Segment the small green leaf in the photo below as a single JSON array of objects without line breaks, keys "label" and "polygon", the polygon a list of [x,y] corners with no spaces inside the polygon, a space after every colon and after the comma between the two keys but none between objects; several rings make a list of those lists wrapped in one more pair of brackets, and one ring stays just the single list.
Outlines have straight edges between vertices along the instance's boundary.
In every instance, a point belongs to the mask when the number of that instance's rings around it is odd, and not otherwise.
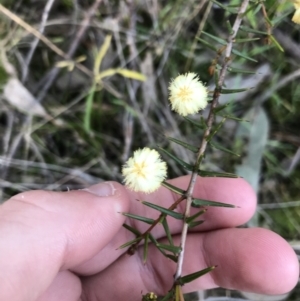
[{"label": "small green leaf", "polygon": [[229,34],[232,35],[234,33],[233,29],[229,20],[227,20],[226,23],[227,29]]},{"label": "small green leaf", "polygon": [[216,69],[215,67],[214,74],[214,80],[215,86],[218,86],[219,78],[218,65]]},{"label": "small green leaf", "polygon": [[152,225],[154,222],[154,220],[150,218],[148,218],[141,216],[128,213],[122,213],[124,216],[135,219],[136,220],[138,220],[146,223]]},{"label": "small green leaf", "polygon": [[198,151],[198,148],[194,146],[189,144],[177,139],[170,137],[168,137],[168,141],[169,140],[178,144],[195,153],[199,152]]},{"label": "small green leaf", "polygon": [[214,50],[212,51],[218,52],[218,48],[204,40],[200,38],[197,38],[198,41],[202,44],[208,48]]},{"label": "small green leaf", "polygon": [[226,120],[226,118],[223,118],[222,120],[215,128],[211,133],[211,134],[205,139],[209,142],[212,138],[220,129]]},{"label": "small green leaf", "polygon": [[228,104],[220,105],[214,109],[213,110],[213,111],[215,114],[221,111],[226,108],[230,105],[230,103],[226,103]]},{"label": "small green leaf", "polygon": [[228,94],[239,93],[247,91],[251,89],[252,89],[254,88],[249,88],[233,89],[226,89],[222,88],[221,90],[221,94]]},{"label": "small green leaf", "polygon": [[183,218],[183,214],[176,212],[173,211],[168,209],[152,203],[144,201],[142,201],[143,204],[149,207],[159,211],[173,217],[173,218],[182,220]]},{"label": "small green leaf", "polygon": [[249,122],[249,120],[247,120],[233,116],[229,115],[225,115],[217,114],[219,116],[224,118],[238,121],[245,122]]},{"label": "small green leaf", "polygon": [[256,74],[256,72],[254,71],[252,71],[244,69],[240,69],[236,68],[228,67],[227,70],[232,73],[248,74]]},{"label": "small green leaf", "polygon": [[[152,234],[149,234],[149,237],[152,243],[156,246],[158,245],[158,241],[156,240]],[[167,254],[163,249],[159,248],[158,249],[166,258],[168,254]]]},{"label": "small green leaf", "polygon": [[243,13],[244,16],[248,14],[247,13],[253,10],[258,8],[259,10],[261,8],[261,4],[257,5],[257,3],[256,3],[249,5],[248,9]]},{"label": "small green leaf", "polygon": [[143,259],[143,263],[145,264],[147,260],[148,252],[148,244],[149,234],[146,234],[145,238],[144,239],[144,246]]},{"label": "small green leaf", "polygon": [[235,38],[234,43],[240,43],[249,42],[259,40],[262,38],[243,38],[241,39],[236,39]]},{"label": "small green leaf", "polygon": [[200,271],[184,276],[179,279],[179,283],[182,285],[183,285],[192,281],[208,273],[216,268],[216,266],[213,266],[209,267]]},{"label": "small green leaf", "polygon": [[238,56],[250,61],[258,63],[256,62],[258,61],[250,57],[235,49],[232,49],[232,53]]},{"label": "small green leaf", "polygon": [[198,171],[198,175],[199,175],[203,177],[216,177],[233,178],[239,178],[239,176],[235,174],[231,173],[224,173],[209,171],[200,170]]},{"label": "small green leaf", "polygon": [[208,33],[204,31],[200,32],[209,37],[216,42],[222,45],[227,45],[227,41],[215,36]]},{"label": "small green leaf", "polygon": [[205,122],[204,120],[204,124],[201,118],[201,123],[199,123],[187,117],[184,117],[185,120],[189,122],[193,125],[197,127],[197,128],[204,129],[207,127],[205,123]]},{"label": "small green leaf", "polygon": [[85,112],[84,119],[84,129],[89,133],[91,129],[90,126],[91,122],[91,118],[93,102],[96,89],[96,85],[94,83],[90,90],[86,100]]},{"label": "small green leaf", "polygon": [[269,34],[266,32],[260,31],[244,26],[241,25],[240,28],[241,30],[249,33],[254,33],[268,36]]},{"label": "small green leaf", "polygon": [[191,171],[193,170],[193,166],[180,159],[173,155],[172,154],[161,147],[158,147],[159,150],[163,152],[176,162],[183,167],[188,170]]},{"label": "small green leaf", "polygon": [[172,245],[173,246],[159,243],[156,245],[159,249],[160,248],[167,251],[171,252],[176,255],[177,254],[179,254],[181,250],[181,247],[176,246]]},{"label": "small green leaf", "polygon": [[178,262],[178,256],[177,255],[167,254],[166,253],[166,257],[170,259],[176,263]]},{"label": "small green leaf", "polygon": [[126,224],[123,224],[124,229],[125,228],[137,236],[140,236],[141,234],[138,230]]},{"label": "small green leaf", "polygon": [[284,52],[284,50],[277,40],[275,38],[273,35],[271,35],[269,36],[272,41],[278,49],[282,52]]},{"label": "small green leaf", "polygon": [[173,192],[182,196],[187,192],[183,190],[175,186],[174,186],[167,182],[163,181],[161,185]]},{"label": "small green leaf", "polygon": [[200,210],[195,214],[187,218],[186,221],[187,223],[191,223],[192,222],[198,217],[208,211],[206,210],[208,209],[204,209]]},{"label": "small green leaf", "polygon": [[188,228],[190,229],[199,225],[203,223],[205,221],[201,220],[200,221],[196,221],[188,223]]},{"label": "small green leaf", "polygon": [[220,150],[227,153],[234,155],[239,157],[240,155],[226,148],[221,145],[214,143],[213,143],[210,141],[209,143],[212,147]]},{"label": "small green leaf", "polygon": [[233,206],[235,205],[225,203],[212,201],[201,199],[193,198],[192,205],[194,207],[210,206],[215,207],[223,207],[230,208],[234,208],[237,206]]},{"label": "small green leaf", "polygon": [[138,237],[120,246],[118,249],[122,249],[128,246],[135,244],[137,242],[141,241],[142,238],[140,237]]},{"label": "small green leaf", "polygon": [[168,223],[165,217],[164,218],[162,221],[162,224],[164,228],[165,232],[169,242],[169,244],[173,246],[174,245],[171,233],[169,228]]}]

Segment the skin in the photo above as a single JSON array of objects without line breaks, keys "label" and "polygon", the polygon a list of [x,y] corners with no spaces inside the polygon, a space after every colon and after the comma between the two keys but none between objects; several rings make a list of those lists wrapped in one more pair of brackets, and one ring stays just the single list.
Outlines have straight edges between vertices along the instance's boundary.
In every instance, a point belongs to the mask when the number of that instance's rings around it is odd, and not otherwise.
[{"label": "skin", "polygon": [[[118,212],[128,212],[153,218],[157,218],[157,212],[142,205],[137,199],[144,200],[165,206],[169,206],[179,197],[163,188],[152,194],[147,195],[133,193],[114,181],[92,186],[85,190],[63,192],[41,191],[28,191],[15,196],[0,206],[0,300],[27,301],[56,301],[141,300],[141,292],[146,293],[152,291],[159,295],[169,291],[176,268],[174,263],[160,254],[152,245],[149,250],[149,257],[147,263],[143,264],[142,247],[132,256],[127,255],[125,249],[117,250],[120,245],[135,237],[121,226],[126,218]],[[267,294],[280,294],[290,291],[298,283],[299,269],[298,260],[293,250],[285,240],[269,230],[258,228],[235,228],[247,222],[255,212],[256,202],[255,194],[247,183],[242,179],[198,178],[194,195],[195,197],[234,204],[239,207],[234,209],[209,207],[202,219],[206,221],[190,233],[187,241],[183,274],[192,273],[212,265],[218,265],[214,271],[183,287],[184,292],[213,288],[220,286],[228,288]],[[169,219],[170,230],[175,236],[175,243],[179,243],[179,235],[182,224],[179,220]],[[169,181],[174,185],[186,189],[189,177],[182,177]],[[166,243],[162,226],[158,225],[153,233],[156,238]],[[148,228],[146,224],[129,220],[128,223],[142,231]],[[177,210],[182,212],[184,207],[180,206]]]}]

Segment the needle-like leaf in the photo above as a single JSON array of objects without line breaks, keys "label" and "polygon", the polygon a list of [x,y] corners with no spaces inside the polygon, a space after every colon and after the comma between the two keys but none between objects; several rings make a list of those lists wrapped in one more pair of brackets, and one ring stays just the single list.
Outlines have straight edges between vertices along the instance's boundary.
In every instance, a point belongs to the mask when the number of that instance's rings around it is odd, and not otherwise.
[{"label": "needle-like leaf", "polygon": [[192,281],[208,273],[216,268],[216,266],[212,266],[207,268],[191,274],[182,277],[177,281],[182,285],[183,285]]},{"label": "needle-like leaf", "polygon": [[154,220],[150,218],[145,218],[147,217],[132,214],[128,213],[122,213],[124,216],[135,219],[136,220],[138,220],[146,223],[152,225],[154,222]]},{"label": "needle-like leaf", "polygon": [[233,208],[237,207],[235,205],[219,202],[218,202],[207,200],[195,198],[193,198],[192,205],[194,207],[210,206],[217,207],[222,207]]},{"label": "needle-like leaf", "polygon": [[175,212],[164,207],[157,205],[149,202],[143,201],[142,202],[143,204],[149,207],[159,211],[162,213],[166,214],[176,219],[183,219],[183,214],[176,212]]}]

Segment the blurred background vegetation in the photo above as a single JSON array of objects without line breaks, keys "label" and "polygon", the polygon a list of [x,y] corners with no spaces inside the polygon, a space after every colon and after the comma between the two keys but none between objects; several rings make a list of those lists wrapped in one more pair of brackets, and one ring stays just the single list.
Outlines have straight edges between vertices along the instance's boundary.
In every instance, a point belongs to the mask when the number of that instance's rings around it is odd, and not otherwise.
[{"label": "blurred background vegetation", "polygon": [[[0,9],[0,202],[19,192],[34,189],[47,189],[64,190],[81,188],[105,180],[123,181],[119,169],[136,148],[161,146],[187,162],[193,162],[193,155],[175,143],[170,143],[166,137],[172,137],[194,144],[201,139],[201,131],[171,112],[168,102],[168,85],[171,79],[181,73],[194,71],[213,90],[214,80],[209,71],[217,54],[211,48],[219,49],[223,46],[207,34],[224,39],[228,36],[228,27],[226,22],[234,20],[235,14],[230,12],[242,1],[222,1],[227,10],[222,9],[216,3],[203,0],[114,0],[0,0],[1,4],[15,15],[11,16]],[[220,99],[221,104],[228,104],[227,113],[250,121],[227,120],[214,142],[240,154],[240,157],[215,149],[208,149],[203,168],[215,172],[235,172],[246,178],[257,192],[259,203],[258,212],[248,226],[261,226],[272,229],[288,240],[296,250],[300,249],[300,171],[299,167],[300,151],[299,129],[300,125],[300,26],[291,21],[294,10],[292,2],[280,0],[251,1],[255,8],[246,14],[243,25],[257,31],[241,30],[238,37],[258,39],[245,43],[236,43],[235,48],[243,55],[233,55],[232,67],[248,70],[253,73],[228,72],[225,82],[227,88],[252,88],[242,93],[222,95]],[[121,72],[96,80],[94,75],[113,68],[121,68],[138,72],[146,76],[146,81],[132,79],[134,74]],[[169,178],[187,173],[173,162],[169,162]],[[282,300],[296,300],[300,293],[297,287],[290,296],[284,296]],[[265,20],[263,7],[272,23],[272,29]],[[106,42],[107,52],[103,56],[103,46]],[[194,115],[193,120],[197,121],[202,115]],[[209,46],[199,41],[204,39]],[[208,115],[204,110],[203,117]],[[112,38],[108,44],[110,34]]]}]

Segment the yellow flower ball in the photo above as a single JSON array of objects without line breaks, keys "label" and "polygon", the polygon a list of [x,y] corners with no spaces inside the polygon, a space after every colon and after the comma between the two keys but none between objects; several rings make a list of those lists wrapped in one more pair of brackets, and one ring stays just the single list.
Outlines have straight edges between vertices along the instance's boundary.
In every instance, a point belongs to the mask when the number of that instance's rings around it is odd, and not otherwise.
[{"label": "yellow flower ball", "polygon": [[167,167],[166,162],[162,161],[159,154],[156,150],[152,150],[148,147],[134,151],[133,157],[129,158],[125,164],[122,169],[122,173],[124,177],[124,182],[127,187],[134,191],[139,192],[151,193],[159,188],[162,182],[167,176]]},{"label": "yellow flower ball", "polygon": [[294,0],[293,3],[294,1],[294,6],[296,10],[293,16],[292,21],[298,24],[300,24],[300,0]]},{"label": "yellow flower ball", "polygon": [[186,116],[190,114],[194,114],[205,108],[207,105],[207,99],[208,93],[207,89],[200,80],[197,74],[193,73],[185,73],[187,74],[177,76],[176,78],[172,80],[169,86],[170,95],[169,99],[171,103],[171,108],[179,114],[183,116]]}]

